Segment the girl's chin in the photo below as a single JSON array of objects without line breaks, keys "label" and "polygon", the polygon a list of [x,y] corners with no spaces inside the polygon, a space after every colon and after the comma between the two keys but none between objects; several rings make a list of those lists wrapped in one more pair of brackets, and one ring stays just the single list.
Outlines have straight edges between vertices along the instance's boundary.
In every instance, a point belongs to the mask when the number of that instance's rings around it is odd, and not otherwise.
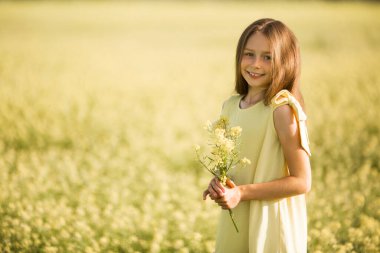
[{"label": "girl's chin", "polygon": [[258,81],[254,81],[251,80],[247,81],[248,85],[252,87],[259,87],[264,88],[268,86],[269,86],[270,83],[269,82],[261,81],[262,80]]}]

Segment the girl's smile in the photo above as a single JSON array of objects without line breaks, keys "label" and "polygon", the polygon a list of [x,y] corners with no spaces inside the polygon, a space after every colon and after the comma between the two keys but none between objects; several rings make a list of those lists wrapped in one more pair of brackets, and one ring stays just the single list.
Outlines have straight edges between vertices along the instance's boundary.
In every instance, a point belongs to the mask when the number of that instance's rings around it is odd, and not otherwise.
[{"label": "girl's smile", "polygon": [[248,71],[246,71],[248,74],[249,75],[254,79],[259,79],[259,78],[264,76],[264,74],[257,73]]}]

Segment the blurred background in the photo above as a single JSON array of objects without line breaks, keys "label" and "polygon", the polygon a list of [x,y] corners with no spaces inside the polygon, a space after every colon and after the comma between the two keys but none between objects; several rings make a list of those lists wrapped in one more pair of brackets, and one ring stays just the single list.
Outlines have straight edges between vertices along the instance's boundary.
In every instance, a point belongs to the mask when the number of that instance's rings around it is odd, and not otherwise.
[{"label": "blurred background", "polygon": [[260,18],[269,17],[281,20],[292,29],[300,41],[302,62],[302,89],[305,100],[312,154],[313,186],[308,196],[308,252],[378,252],[380,245],[380,154],[379,143],[380,73],[380,4],[371,2],[339,2],[191,1],[82,1],[13,1],[0,4],[0,252],[212,252],[219,208],[210,201],[203,202],[201,195],[211,176],[197,165],[192,145],[204,142],[204,122],[218,117],[224,100],[233,93],[235,48],[240,34],[251,23]]}]

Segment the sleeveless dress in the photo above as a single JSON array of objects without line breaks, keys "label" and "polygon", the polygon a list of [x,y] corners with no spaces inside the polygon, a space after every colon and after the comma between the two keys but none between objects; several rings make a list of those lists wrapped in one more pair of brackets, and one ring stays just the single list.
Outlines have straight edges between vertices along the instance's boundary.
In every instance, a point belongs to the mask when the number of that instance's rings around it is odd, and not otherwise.
[{"label": "sleeveless dress", "polygon": [[[236,232],[227,210],[222,210],[219,220],[216,237],[216,253],[307,253],[307,215],[305,194],[267,201],[252,200],[240,202],[232,211],[240,233]],[[301,145],[310,157],[309,143],[306,126],[306,116],[298,102],[288,90],[281,90],[271,101],[270,106],[265,106],[263,101],[243,110],[239,106],[242,95],[234,95],[224,102],[221,116],[225,116],[229,119],[231,126],[240,126],[242,130],[240,141],[240,156],[250,159],[251,165],[241,168],[232,168],[229,174],[236,185],[266,182],[281,178],[289,175],[288,169],[280,143],[274,126],[273,113],[276,108],[285,104],[290,105],[295,115],[300,132]]]}]

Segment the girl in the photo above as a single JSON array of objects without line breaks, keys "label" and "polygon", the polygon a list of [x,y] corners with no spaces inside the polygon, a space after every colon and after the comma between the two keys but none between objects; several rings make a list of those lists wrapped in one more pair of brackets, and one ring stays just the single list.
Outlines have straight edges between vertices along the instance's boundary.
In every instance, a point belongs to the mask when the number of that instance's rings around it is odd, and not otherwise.
[{"label": "girl", "polygon": [[229,118],[231,126],[240,126],[243,130],[240,139],[240,155],[251,160],[251,165],[242,169],[234,168],[230,170],[233,188],[224,187],[216,178],[212,179],[208,187],[203,194],[204,199],[208,196],[224,209],[233,209],[234,217],[240,232],[236,232],[227,211],[222,211],[219,221],[216,239],[216,253],[273,253],[282,252],[295,253],[307,251],[307,219],[305,195],[311,188],[311,169],[309,159],[310,154],[307,131],[305,123],[306,119],[302,106],[302,98],[299,88],[300,62],[298,42],[294,35],[282,22],[271,19],[260,19],[248,26],[239,39],[236,55],[236,92],[240,95],[234,95],[224,102],[221,114]]}]

